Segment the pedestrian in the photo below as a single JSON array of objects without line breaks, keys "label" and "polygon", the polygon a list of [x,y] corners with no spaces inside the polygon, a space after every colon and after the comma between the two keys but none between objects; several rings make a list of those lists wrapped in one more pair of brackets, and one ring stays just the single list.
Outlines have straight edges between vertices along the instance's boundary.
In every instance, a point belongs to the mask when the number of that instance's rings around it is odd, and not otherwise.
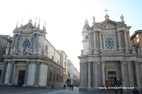
[{"label": "pedestrian", "polygon": [[72,86],[72,91],[73,89],[73,84]]},{"label": "pedestrian", "polygon": [[51,89],[53,89],[53,85],[52,84]]},{"label": "pedestrian", "polygon": [[71,85],[69,85],[70,91],[71,89]]},{"label": "pedestrian", "polygon": [[64,91],[66,87],[65,83],[63,87],[64,87]]}]

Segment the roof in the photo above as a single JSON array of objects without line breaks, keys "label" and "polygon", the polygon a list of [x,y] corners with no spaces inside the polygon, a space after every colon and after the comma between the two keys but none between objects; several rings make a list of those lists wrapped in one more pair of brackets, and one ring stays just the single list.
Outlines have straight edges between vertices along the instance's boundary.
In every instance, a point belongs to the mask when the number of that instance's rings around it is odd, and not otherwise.
[{"label": "roof", "polygon": [[45,28],[43,29],[38,28],[41,26],[35,27],[37,26],[35,26],[30,22],[26,24],[25,25],[20,27],[16,27],[13,32],[14,33],[29,33],[36,32],[45,33],[46,34],[47,33]]},{"label": "roof", "polygon": [[141,33],[142,33],[142,30],[136,30],[131,36],[131,41],[135,36],[136,34]]},{"label": "roof", "polygon": [[[93,24],[91,28],[93,28],[91,29],[95,28],[108,29],[115,29],[119,27],[122,27],[127,25],[123,22],[119,21],[120,22],[113,21],[109,19],[107,20],[102,21],[104,22],[97,22]],[[109,25],[109,27],[107,28],[106,25]]]}]

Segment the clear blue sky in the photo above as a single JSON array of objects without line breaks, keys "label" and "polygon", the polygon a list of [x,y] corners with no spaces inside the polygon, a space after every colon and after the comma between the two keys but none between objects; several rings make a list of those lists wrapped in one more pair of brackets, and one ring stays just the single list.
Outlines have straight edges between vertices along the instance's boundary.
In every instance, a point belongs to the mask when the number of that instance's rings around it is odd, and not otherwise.
[{"label": "clear blue sky", "polygon": [[64,50],[67,54],[69,58],[77,68],[79,71],[79,61],[77,57],[78,55],[79,57],[82,47],[82,42],[81,44],[82,39],[81,32],[82,32],[82,28],[84,24],[86,17],[89,21],[89,24],[92,25],[92,16],[95,16],[97,22],[98,21],[99,22],[104,20],[105,13],[104,10],[106,7],[109,11],[108,12],[111,20],[120,21],[120,15],[123,14],[125,18],[125,23],[130,26],[132,26],[131,30],[131,34],[134,30],[142,29],[142,11],[141,7],[142,3],[142,0],[4,0],[0,1],[0,13],[1,11],[0,20],[0,34],[8,34],[13,35],[12,32],[16,25],[17,21],[19,21],[19,27],[22,21],[22,24],[26,24],[31,17],[34,23],[35,17],[41,19],[41,26],[44,21],[45,20],[47,24],[47,31],[48,33],[46,37],[55,47],[56,49],[60,49]]}]

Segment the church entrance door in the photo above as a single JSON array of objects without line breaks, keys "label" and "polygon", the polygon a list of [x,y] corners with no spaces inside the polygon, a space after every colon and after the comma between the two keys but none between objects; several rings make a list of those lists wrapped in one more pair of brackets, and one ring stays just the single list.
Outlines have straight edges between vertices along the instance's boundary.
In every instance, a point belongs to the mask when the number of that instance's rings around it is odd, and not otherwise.
[{"label": "church entrance door", "polygon": [[22,86],[24,84],[25,74],[25,70],[21,70],[19,71],[18,82],[18,86]]},{"label": "church entrance door", "polygon": [[108,71],[108,80],[106,84],[106,86],[112,87],[116,86],[116,80],[117,82],[116,77],[116,71]]}]

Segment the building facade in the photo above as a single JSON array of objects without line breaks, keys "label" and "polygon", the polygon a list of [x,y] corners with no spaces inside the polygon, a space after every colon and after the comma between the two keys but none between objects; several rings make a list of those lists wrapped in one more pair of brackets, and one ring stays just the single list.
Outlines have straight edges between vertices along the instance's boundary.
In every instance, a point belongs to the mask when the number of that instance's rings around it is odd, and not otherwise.
[{"label": "building facade", "polygon": [[142,51],[142,30],[139,30],[135,31],[131,37],[132,45],[135,49],[136,51],[136,53],[141,53]]},{"label": "building facade", "polygon": [[67,86],[67,77],[68,71],[67,70],[68,66],[67,68],[68,64],[67,60],[68,62],[68,57],[66,53],[62,50],[59,51],[61,55],[61,64],[63,67],[63,78],[64,82],[63,80],[65,86],[66,84]]},{"label": "building facade", "polygon": [[74,85],[75,86],[79,86],[79,79],[80,79],[78,70],[76,68],[70,60],[68,60],[68,69],[67,67],[68,71],[67,82],[67,86]]},{"label": "building facade", "polygon": [[80,62],[80,89],[95,89],[102,86],[112,87],[116,86],[129,87],[133,87],[135,86],[141,88],[142,84],[142,52],[136,53],[136,50],[132,43],[130,36],[129,31],[131,27],[126,24],[125,25],[124,17],[121,15],[120,19],[122,20],[118,22],[109,19],[109,15],[106,14],[105,19],[104,21],[100,22],[96,22],[94,16],[93,19],[93,25],[91,26],[89,25],[87,20],[86,20],[82,33],[83,38],[82,42],[83,46],[83,50],[81,50],[81,55],[79,56]]},{"label": "building facade", "polygon": [[4,56],[4,61],[2,64],[3,70],[2,68],[2,73],[0,78],[1,82],[1,84],[6,85],[15,85],[24,86],[41,87],[45,87],[49,88],[54,87],[63,87],[64,81],[64,75],[63,70],[64,70],[62,61],[64,60],[63,58],[61,62],[61,55],[59,51],[55,49],[55,47],[47,40],[45,36],[46,34],[46,29],[44,25],[42,30],[41,28],[40,30],[40,25],[37,26],[32,24],[32,23],[31,19],[26,25],[20,27],[16,27],[13,32],[14,34],[12,40],[12,42],[7,44],[7,47],[6,52]]}]

